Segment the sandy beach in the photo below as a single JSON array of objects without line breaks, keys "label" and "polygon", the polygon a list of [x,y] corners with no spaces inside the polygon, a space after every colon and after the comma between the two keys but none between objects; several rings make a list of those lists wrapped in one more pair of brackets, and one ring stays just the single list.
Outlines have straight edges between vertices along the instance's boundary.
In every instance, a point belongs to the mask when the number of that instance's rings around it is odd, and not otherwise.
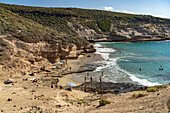
[{"label": "sandy beach", "polygon": [[[72,91],[67,90],[68,86],[65,84],[69,82],[75,83],[77,85],[83,84],[84,78],[81,78],[80,82],[75,82],[76,77],[72,77],[82,73],[77,73],[81,66],[85,65],[86,63],[90,63],[102,60],[101,55],[95,55],[90,53],[90,54],[81,55],[78,59],[72,60],[68,60],[67,63],[68,65],[62,69],[66,73],[71,73],[69,74],[64,74],[61,76],[57,73],[61,72],[51,69],[55,64],[52,65],[47,68],[48,72],[43,71],[39,73],[35,73],[35,76],[25,75],[24,76],[20,75],[13,75],[12,77],[9,75],[1,77],[0,82],[0,111],[6,113],[30,113],[34,112],[41,113],[53,113],[57,112],[70,113],[114,113],[112,112],[118,113],[123,112],[121,113],[133,112],[131,113],[144,112],[148,112],[155,113],[156,110],[161,113],[168,112],[168,109],[166,104],[168,99],[170,96],[170,87],[168,83],[165,88],[160,88],[158,92],[154,92],[150,93],[145,91],[136,91],[117,95],[110,93],[102,95],[91,92],[86,92],[79,90],[73,88]],[[111,104],[104,106],[99,106],[99,102],[101,98],[105,98],[111,101]],[[60,82],[56,85],[62,86],[61,90],[59,87],[55,88],[51,88],[51,82],[58,78]],[[5,84],[3,83],[7,78],[14,79],[15,83],[11,84]],[[136,99],[133,98],[133,94],[139,94],[137,93],[146,94],[146,96]],[[39,80],[34,83],[29,79],[36,78]],[[55,75],[59,75],[59,77],[52,77]],[[23,81],[26,77],[29,80]],[[49,77],[45,77],[48,73]],[[83,72],[86,73],[88,72]]]},{"label": "sandy beach", "polygon": [[[95,63],[95,62],[103,60],[103,59],[100,55],[92,53],[88,53],[84,55],[80,55],[78,59],[70,60],[66,61],[68,62],[68,67],[71,67],[71,71],[75,71],[75,72],[79,70],[81,67],[82,66],[89,63]],[[82,78],[75,77],[81,74],[83,73],[71,73],[73,74],[71,74],[63,75],[65,76],[59,79],[59,83],[57,84],[64,86],[65,86],[66,83],[71,82],[77,84],[75,85],[79,85],[83,83],[84,83],[84,77]],[[84,72],[84,73],[88,73],[89,72]],[[79,81],[81,82],[78,82]]]}]

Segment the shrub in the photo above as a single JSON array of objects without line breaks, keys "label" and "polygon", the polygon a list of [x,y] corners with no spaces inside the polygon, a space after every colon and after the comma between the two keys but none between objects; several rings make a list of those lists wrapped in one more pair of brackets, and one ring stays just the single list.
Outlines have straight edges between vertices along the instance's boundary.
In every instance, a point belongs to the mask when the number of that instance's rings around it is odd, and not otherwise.
[{"label": "shrub", "polygon": [[158,85],[156,86],[153,87],[160,89],[161,88],[167,88],[167,86],[165,85]]},{"label": "shrub", "polygon": [[149,89],[148,87],[146,91],[149,92],[154,92],[158,91],[158,88],[150,87]]},{"label": "shrub", "polygon": [[101,106],[105,106],[106,104],[110,104],[112,102],[110,101],[105,99],[101,99],[99,102],[100,107]]},{"label": "shrub", "polygon": [[22,88],[27,89],[29,88],[25,86]]},{"label": "shrub", "polygon": [[138,98],[146,96],[146,94],[142,94],[141,93],[137,94],[134,94],[133,96],[134,98]]}]

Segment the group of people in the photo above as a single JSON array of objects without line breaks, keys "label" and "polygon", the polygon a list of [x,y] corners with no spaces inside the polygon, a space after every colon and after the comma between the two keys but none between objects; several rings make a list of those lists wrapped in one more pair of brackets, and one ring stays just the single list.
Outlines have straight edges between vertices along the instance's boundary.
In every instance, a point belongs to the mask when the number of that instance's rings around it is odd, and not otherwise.
[{"label": "group of people", "polygon": [[[85,83],[87,82],[87,78],[88,76],[89,78],[89,73],[87,73],[87,77],[85,75],[84,79]],[[103,72],[103,70],[99,79],[100,82],[102,82]],[[92,75],[90,78],[90,82],[94,81],[93,80]]]}]

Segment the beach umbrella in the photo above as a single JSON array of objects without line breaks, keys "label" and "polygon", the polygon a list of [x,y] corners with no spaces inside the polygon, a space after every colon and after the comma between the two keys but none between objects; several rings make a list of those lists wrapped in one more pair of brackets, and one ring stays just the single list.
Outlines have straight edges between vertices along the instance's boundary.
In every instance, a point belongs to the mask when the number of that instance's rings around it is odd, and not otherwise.
[{"label": "beach umbrella", "polygon": [[58,63],[58,65],[62,65],[64,63]]},{"label": "beach umbrella", "polygon": [[68,86],[69,86],[73,87],[77,85],[76,84],[70,82],[65,84]]}]

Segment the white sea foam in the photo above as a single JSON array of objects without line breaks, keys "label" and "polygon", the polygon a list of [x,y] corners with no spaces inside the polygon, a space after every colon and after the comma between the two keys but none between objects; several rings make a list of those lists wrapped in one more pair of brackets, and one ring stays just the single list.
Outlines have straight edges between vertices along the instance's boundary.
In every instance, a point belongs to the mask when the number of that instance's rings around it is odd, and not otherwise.
[{"label": "white sea foam", "polygon": [[96,50],[96,53],[94,54],[100,54],[105,61],[100,62],[102,61],[99,62],[104,64],[105,64],[105,65],[98,67],[97,67],[95,71],[100,71],[105,68],[109,67],[111,65],[112,61],[109,60],[109,56],[111,52],[112,53],[116,51],[117,50],[115,50],[111,48],[106,48],[104,47],[100,44],[95,44],[94,46]]},{"label": "white sea foam", "polygon": [[110,53],[112,53],[116,51],[117,50],[115,50],[111,48],[107,48],[101,47],[103,46],[99,44],[95,44],[94,46],[96,50],[96,54],[99,54],[106,60],[110,59],[109,58]]},{"label": "white sea foam", "polygon": [[128,75],[132,81],[134,81],[142,85],[149,86],[161,85],[158,83],[149,82],[148,80],[144,79],[137,78],[135,75],[129,72],[126,72],[128,71],[121,69],[118,65],[118,70],[119,70],[124,73]]},{"label": "white sea foam", "polygon": [[121,69],[117,63],[117,62],[120,58],[121,57],[115,58],[109,58],[110,53],[112,53],[116,51],[117,50],[115,50],[111,48],[106,48],[104,47],[100,44],[95,44],[94,46],[96,50],[96,54],[100,54],[104,59],[106,61],[99,62],[105,64],[107,64],[96,68],[95,72],[96,71],[102,71],[100,70],[110,67],[108,66],[112,66],[116,69],[112,71],[116,71],[117,74],[124,73],[125,77],[127,74],[131,80],[140,84],[148,86],[161,85],[158,83],[149,82],[148,80],[144,79],[137,78],[134,74],[131,73],[126,71],[126,70]]}]

